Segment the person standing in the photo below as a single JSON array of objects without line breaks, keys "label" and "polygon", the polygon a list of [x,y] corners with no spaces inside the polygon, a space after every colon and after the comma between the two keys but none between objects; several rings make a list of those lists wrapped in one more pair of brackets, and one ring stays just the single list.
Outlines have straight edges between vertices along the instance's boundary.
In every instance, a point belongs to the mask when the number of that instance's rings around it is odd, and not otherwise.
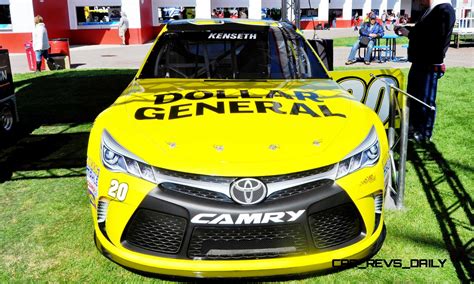
[{"label": "person standing", "polygon": [[375,44],[375,39],[384,36],[384,31],[381,25],[377,23],[375,14],[370,14],[370,20],[368,23],[364,23],[362,27],[359,32],[361,37],[357,40],[354,44],[349,55],[348,60],[345,64],[348,65],[356,63],[356,53],[361,46],[366,46],[367,48],[366,53],[364,58],[364,62],[366,65],[370,65],[372,49]]},{"label": "person standing", "polygon": [[38,15],[34,18],[35,26],[32,36],[33,42],[33,50],[35,51],[36,63],[36,72],[41,72],[42,58],[43,58],[48,62],[52,64],[58,70],[58,66],[54,63],[53,59],[49,55],[48,50],[50,47],[48,35],[46,27],[43,21],[42,16]]},{"label": "person standing", "polygon": [[126,34],[128,30],[129,26],[129,22],[125,12],[121,12],[120,14],[121,16],[118,27],[119,35],[122,41],[122,45],[126,45],[127,44],[126,39]]},{"label": "person standing", "polygon": [[383,12],[381,16],[382,25],[384,29],[388,30],[386,23],[387,19],[387,13],[384,9]]},{"label": "person standing", "polygon": [[[408,61],[412,62],[408,77],[407,92],[431,106],[435,106],[438,79],[442,77],[445,71],[444,58],[449,45],[452,32],[455,21],[455,12],[449,0],[421,0],[421,4],[428,8],[420,20],[412,27],[406,27],[396,26],[395,32],[399,35],[407,36],[409,39],[408,56]],[[410,118],[410,128],[409,137],[419,142],[426,142],[431,140],[435,119],[436,112],[416,102],[411,103]]]}]

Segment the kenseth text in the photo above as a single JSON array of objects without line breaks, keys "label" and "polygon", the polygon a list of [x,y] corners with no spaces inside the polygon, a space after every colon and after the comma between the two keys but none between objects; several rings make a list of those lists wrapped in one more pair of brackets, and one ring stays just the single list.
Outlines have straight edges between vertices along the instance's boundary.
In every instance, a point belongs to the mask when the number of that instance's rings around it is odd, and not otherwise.
[{"label": "kenseth text", "polygon": [[[218,90],[214,92],[198,90],[200,91],[192,91],[185,94],[179,93],[168,93],[155,95],[155,105],[162,105],[172,103],[181,100],[187,101],[190,103],[175,104],[166,109],[154,106],[138,108],[134,116],[138,120],[163,120],[167,119],[171,120],[195,116],[201,116],[206,113],[225,114],[258,113],[273,113],[285,115],[308,115],[315,118],[328,117],[333,117],[346,118],[345,114],[333,112],[315,92],[307,91],[294,91],[291,95],[280,90],[271,90],[266,94],[251,94],[246,90],[239,90],[239,93],[226,94],[224,90]],[[281,98],[292,100],[292,103],[285,106],[272,98]],[[219,99],[211,104],[203,101],[213,97]],[[318,103],[317,106],[309,106],[303,102],[310,101]]]},{"label": "kenseth text", "polygon": [[236,39],[253,40],[257,39],[257,34],[255,33],[210,33],[208,37],[208,39]]}]

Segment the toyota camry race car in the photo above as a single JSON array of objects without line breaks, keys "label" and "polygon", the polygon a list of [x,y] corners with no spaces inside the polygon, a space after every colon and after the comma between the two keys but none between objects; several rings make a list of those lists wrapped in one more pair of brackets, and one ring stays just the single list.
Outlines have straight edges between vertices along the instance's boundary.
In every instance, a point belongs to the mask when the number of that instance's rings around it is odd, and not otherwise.
[{"label": "toyota camry race car", "polygon": [[335,82],[301,33],[288,24],[269,21],[183,20],[170,22],[161,32],[136,76],[116,102],[97,117],[90,135],[87,165],[88,190],[94,223],[96,245],[103,254],[119,264],[140,271],[186,277],[253,277],[295,274],[332,268],[335,260],[348,259],[355,260],[370,257],[381,247],[385,234],[382,209],[384,193],[387,185],[388,147],[386,131],[380,116]]}]

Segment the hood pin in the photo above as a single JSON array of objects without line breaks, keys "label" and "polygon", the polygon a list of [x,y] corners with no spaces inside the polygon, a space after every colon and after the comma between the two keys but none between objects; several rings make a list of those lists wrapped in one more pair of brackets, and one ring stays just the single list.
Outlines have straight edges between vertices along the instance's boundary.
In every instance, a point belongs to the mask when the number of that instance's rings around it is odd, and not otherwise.
[{"label": "hood pin", "polygon": [[320,146],[320,141],[318,140],[314,140],[313,143],[314,146]]},{"label": "hood pin", "polygon": [[274,151],[275,150],[279,149],[279,146],[275,144],[271,144],[269,147],[269,149]]},{"label": "hood pin", "polygon": [[214,145],[215,150],[219,152],[222,152],[224,150],[224,146],[222,145]]},{"label": "hood pin", "polygon": [[172,149],[176,148],[176,143],[174,142],[169,142],[167,143],[170,148]]}]

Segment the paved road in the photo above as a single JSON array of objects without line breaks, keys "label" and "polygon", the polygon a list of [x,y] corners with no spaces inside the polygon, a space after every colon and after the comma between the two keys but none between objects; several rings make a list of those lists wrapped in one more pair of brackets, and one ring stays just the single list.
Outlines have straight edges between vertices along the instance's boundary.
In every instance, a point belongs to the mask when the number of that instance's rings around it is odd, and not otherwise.
[{"label": "paved road", "polygon": [[[87,68],[127,68],[138,69],[143,61],[147,53],[151,46],[151,43],[140,45],[132,45],[128,46],[114,45],[71,46],[71,62],[72,68],[82,69]],[[469,67],[474,68],[474,47],[462,47],[458,49],[450,48],[448,51],[445,62],[448,67]],[[322,38],[333,38],[355,36],[358,34],[351,29],[334,29],[330,30],[316,31],[316,36]],[[13,73],[25,73],[29,71],[25,54],[11,54],[10,57]],[[390,67],[397,68],[407,68],[411,64],[407,62],[399,62],[373,63],[368,67],[361,62],[351,66],[369,68],[386,68]],[[350,51],[350,47],[336,47],[334,50],[334,67],[343,66],[347,58]],[[406,49],[398,45],[397,52],[397,56],[406,58]],[[315,35],[314,31],[305,31],[305,36],[312,39]]]}]

